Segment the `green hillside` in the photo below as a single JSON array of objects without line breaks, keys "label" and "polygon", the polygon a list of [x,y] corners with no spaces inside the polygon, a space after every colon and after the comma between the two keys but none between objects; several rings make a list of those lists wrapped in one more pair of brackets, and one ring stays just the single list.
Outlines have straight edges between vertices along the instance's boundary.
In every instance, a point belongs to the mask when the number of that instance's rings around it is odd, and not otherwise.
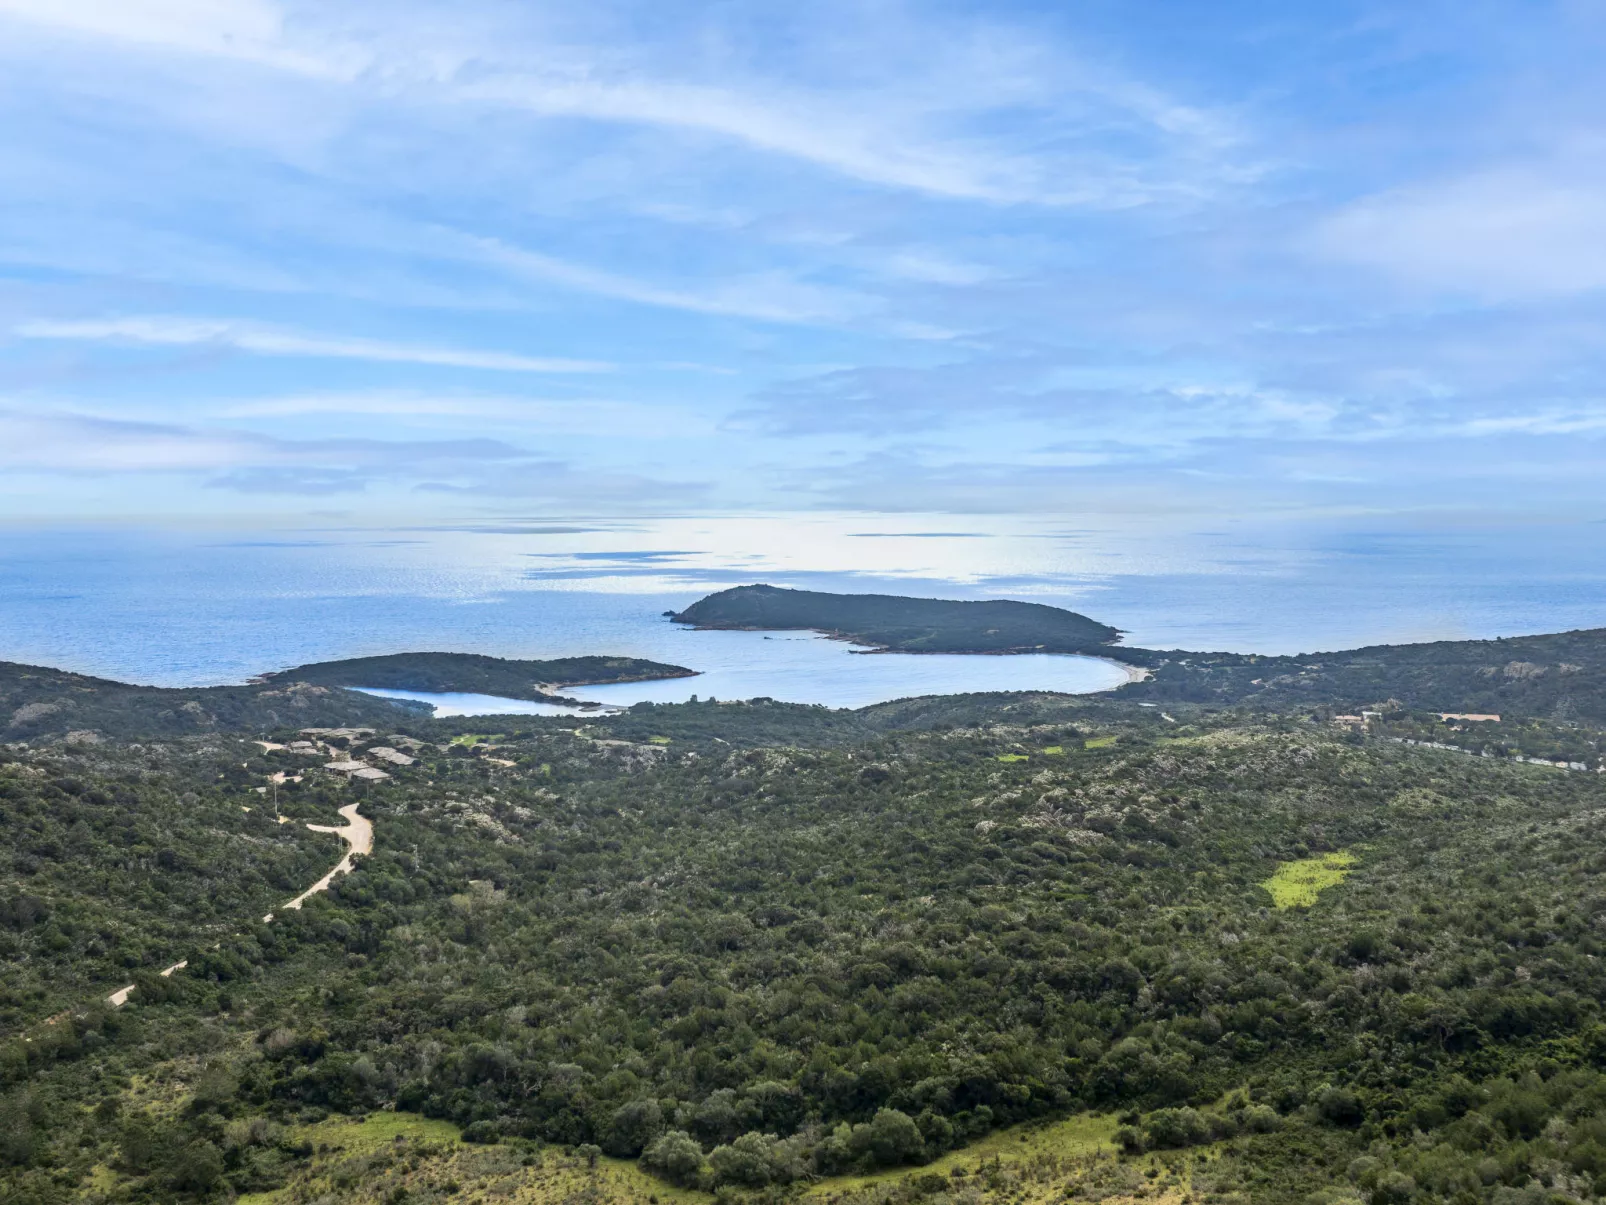
[{"label": "green hillside", "polygon": [[[606,720],[401,721],[388,732],[330,747],[391,774],[367,783],[321,767],[329,757],[225,735],[7,747],[0,757],[0,814],[12,848],[0,878],[0,941],[8,968],[0,1001],[0,1196],[15,1201],[327,1201],[771,1201],[809,1191],[855,1204],[1042,1205],[1071,1199],[1432,1202],[1593,1201],[1606,1186],[1606,978],[1598,929],[1604,776],[1411,746],[1296,715],[1251,717],[1046,695],[913,700],[854,713],[768,704],[645,706]],[[337,860],[339,840],[307,829],[354,802],[374,824],[374,852],[297,913],[280,906]],[[357,1117],[397,1118],[362,1141]],[[409,749],[412,765],[382,759],[379,746]],[[138,986],[122,1009],[105,997],[128,982]]]},{"label": "green hillside", "polygon": [[1606,628],[1512,638],[1372,646],[1347,651],[1281,656],[1116,649],[1109,654],[1153,671],[1150,680],[1124,688],[1127,698],[1254,707],[1269,710],[1331,705],[1343,709],[1392,703],[1411,709],[1588,719],[1606,723]]},{"label": "green hillside", "polygon": [[373,687],[435,692],[467,692],[538,701],[567,686],[685,676],[692,672],[681,667],[630,658],[585,657],[543,661],[520,661],[457,653],[411,653],[319,663],[271,673],[249,684],[192,688],[167,688],[133,685],[54,669],[0,662],[0,740],[33,740],[79,733],[87,740],[121,737],[177,736],[206,732],[260,733],[288,727],[391,726],[407,714],[430,713],[426,705],[389,701],[342,688]]},{"label": "green hillside", "polygon": [[526,700],[550,698],[554,688],[690,676],[694,672],[682,667],[633,658],[593,656],[546,660],[521,660],[460,653],[422,652],[347,659],[305,665],[264,675],[266,681],[277,683],[295,682],[329,686],[380,688],[437,693],[463,692]]}]

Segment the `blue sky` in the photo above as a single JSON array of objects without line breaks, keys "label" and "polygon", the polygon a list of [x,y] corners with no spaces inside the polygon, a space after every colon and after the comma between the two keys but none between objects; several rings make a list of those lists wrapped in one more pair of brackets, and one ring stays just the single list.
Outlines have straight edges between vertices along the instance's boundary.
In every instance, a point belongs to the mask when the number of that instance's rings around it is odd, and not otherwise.
[{"label": "blue sky", "polygon": [[1448,512],[1468,516],[1606,518],[1606,72],[1606,11],[1599,3],[811,3],[277,3],[273,0],[0,0],[0,509],[14,518],[412,517],[783,512],[1126,513],[1159,516]]}]

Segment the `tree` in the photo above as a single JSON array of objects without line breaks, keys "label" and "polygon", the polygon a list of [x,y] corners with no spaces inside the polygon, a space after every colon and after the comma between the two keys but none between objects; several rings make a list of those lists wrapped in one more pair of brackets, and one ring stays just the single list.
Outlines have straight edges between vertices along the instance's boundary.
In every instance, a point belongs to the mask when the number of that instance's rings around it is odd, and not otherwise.
[{"label": "tree", "polygon": [[886,1167],[923,1161],[926,1152],[923,1140],[916,1123],[900,1110],[885,1108],[878,1110],[871,1123],[853,1126],[850,1150],[856,1158],[876,1167]]},{"label": "tree", "polygon": [[1328,1124],[1349,1127],[1358,1125],[1365,1119],[1365,1108],[1352,1090],[1327,1085],[1316,1094],[1315,1106],[1319,1117]]},{"label": "tree", "polygon": [[749,1132],[737,1138],[733,1143],[720,1146],[710,1153],[709,1162],[719,1182],[762,1188],[772,1180],[770,1149],[776,1140],[775,1135],[762,1135],[756,1132]]},{"label": "tree", "polygon": [[207,1192],[223,1178],[224,1162],[221,1151],[211,1142],[199,1140],[190,1143],[181,1151],[170,1172],[169,1179],[171,1186],[180,1191]]},{"label": "tree", "polygon": [[639,1156],[664,1130],[661,1108],[655,1099],[643,1098],[626,1103],[614,1112],[601,1145],[611,1155],[624,1158]]},{"label": "tree", "polygon": [[1371,1193],[1372,1205],[1406,1205],[1416,1195],[1417,1185],[1413,1178],[1398,1171],[1389,1171],[1381,1175]]},{"label": "tree", "polygon": [[658,1137],[643,1153],[639,1161],[641,1167],[645,1170],[659,1175],[679,1186],[688,1186],[696,1182],[703,1164],[703,1149],[689,1134],[681,1130],[671,1130]]}]

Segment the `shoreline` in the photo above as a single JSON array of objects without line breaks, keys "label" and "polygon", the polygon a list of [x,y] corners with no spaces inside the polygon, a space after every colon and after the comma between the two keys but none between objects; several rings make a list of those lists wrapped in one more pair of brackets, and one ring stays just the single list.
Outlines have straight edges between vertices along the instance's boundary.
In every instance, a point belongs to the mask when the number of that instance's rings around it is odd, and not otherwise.
[{"label": "shoreline", "polygon": [[[898,649],[885,646],[862,645],[850,634],[815,628],[773,628],[750,625],[724,624],[699,624],[673,619],[672,621],[692,631],[803,632],[813,633],[825,639],[859,646],[850,650],[856,655],[961,656],[1025,656],[1029,655],[1079,657],[1104,662],[1122,670],[1126,678],[1119,685],[1106,689],[1117,690],[1122,686],[1143,682],[1153,676],[1153,671],[1110,656],[1082,650],[1051,650],[1040,647],[1018,647],[1001,649],[943,650],[917,649]],[[1105,693],[1104,690],[1077,693]]]},{"label": "shoreline", "polygon": [[[1092,659],[1101,661],[1121,669],[1125,675],[1125,680],[1120,685],[1108,689],[1117,690],[1124,686],[1142,682],[1153,676],[1152,670],[1108,657],[1103,657],[1090,654],[1072,654],[1076,655],[1087,656]],[[1105,693],[1103,692],[1087,692],[1091,693]]]},{"label": "shoreline", "polygon": [[854,645],[851,651],[857,655],[958,656],[1021,656],[1030,655],[1087,657],[1099,660],[1115,660],[1097,653],[1078,648],[1053,648],[1039,645],[976,649],[908,649],[865,643],[854,635],[833,630],[807,627],[774,627],[740,624],[695,624],[677,619],[673,623],[682,625],[683,630],[701,632],[735,631],[761,633],[776,632],[803,632],[812,633],[826,640]]}]

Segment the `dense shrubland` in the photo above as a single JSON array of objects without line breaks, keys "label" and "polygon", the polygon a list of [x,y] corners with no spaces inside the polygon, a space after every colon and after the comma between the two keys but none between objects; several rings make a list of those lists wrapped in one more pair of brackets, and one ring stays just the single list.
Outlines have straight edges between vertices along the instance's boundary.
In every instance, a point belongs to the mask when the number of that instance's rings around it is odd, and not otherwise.
[{"label": "dense shrubland", "polygon": [[1099,649],[1121,638],[1118,629],[1052,605],[1007,600],[955,601],[880,595],[845,595],[758,585],[738,586],[709,595],[672,617],[677,622],[714,629],[787,630],[810,629],[873,647],[916,653],[1030,651],[1065,653]]},{"label": "dense shrubland", "polygon": [[269,682],[341,687],[381,688],[438,693],[465,692],[536,701],[550,696],[550,687],[684,677],[694,672],[683,667],[627,657],[586,656],[544,660],[519,660],[472,654],[423,652],[382,655],[309,664],[265,675]]},{"label": "dense shrubland", "polygon": [[411,716],[415,720],[432,714],[428,705],[380,699],[345,687],[377,687],[419,691],[484,693],[523,699],[547,698],[541,687],[685,676],[691,672],[681,667],[629,658],[592,656],[540,661],[523,661],[468,654],[426,652],[399,654],[319,663],[274,672],[246,684],[188,688],[165,688],[130,684],[54,669],[0,661],[0,739],[15,742],[64,737],[82,744],[113,737],[139,740],[216,733],[262,735],[268,731],[305,726],[392,726]]},{"label": "dense shrubland", "polygon": [[1163,702],[1252,707],[1280,711],[1332,706],[1342,710],[1383,705],[1428,711],[1482,712],[1517,718],[1606,723],[1606,628],[1491,640],[1447,641],[1284,656],[1113,648],[1106,655],[1151,668],[1150,679],[1121,689],[1122,697]]},{"label": "dense shrubland", "polygon": [[[860,717],[773,705],[647,708],[575,731],[537,720],[454,745],[438,723],[419,764],[372,788],[315,772],[278,790],[285,814],[324,821],[355,797],[376,822],[377,849],[325,897],[266,926],[256,918],[335,860],[333,840],[270,821],[255,790],[272,770],[313,764],[238,741],[13,749],[0,777],[12,861],[0,883],[0,938],[7,946],[2,1159],[17,1199],[64,1199],[98,1164],[114,1195],[155,1201],[272,1187],[303,1162],[295,1122],[391,1107],[453,1122],[471,1142],[538,1142],[638,1161],[666,1183],[772,1194],[824,1175],[919,1165],[1005,1126],[1089,1110],[1120,1115],[1123,1148],[1205,1160],[1194,1182],[1261,1201],[1365,1196],[1377,1202],[1590,1198],[1606,1185],[1603,777],[1401,746],[1296,718],[1161,717],[1152,709],[1005,697],[901,703]],[[1276,910],[1262,884],[1279,864],[1342,849],[1357,861],[1309,910]],[[138,976],[136,1002],[118,1012],[91,1002]],[[165,981],[153,972],[182,956],[192,965]]]}]

